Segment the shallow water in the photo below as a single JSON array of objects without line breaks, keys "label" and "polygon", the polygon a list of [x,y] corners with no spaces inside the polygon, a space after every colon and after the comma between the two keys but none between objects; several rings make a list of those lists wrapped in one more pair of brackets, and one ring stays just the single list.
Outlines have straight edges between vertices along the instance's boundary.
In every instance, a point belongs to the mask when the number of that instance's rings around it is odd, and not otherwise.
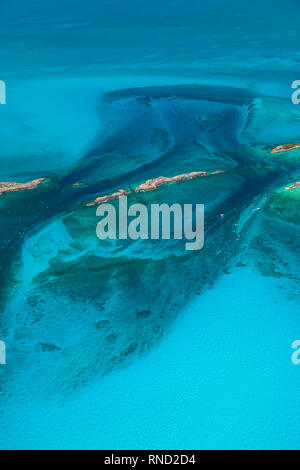
[{"label": "shallow water", "polygon": [[211,290],[191,301],[168,333],[150,353],[125,369],[115,372],[81,391],[66,401],[54,399],[13,405],[8,416],[4,413],[4,447],[69,448],[110,448],[112,441],[117,449],[192,448],[297,448],[299,441],[298,417],[300,412],[298,399],[299,371],[290,361],[290,345],[297,330],[299,307],[292,301],[287,302],[286,297],[273,284],[270,279],[264,278],[244,268],[238,268],[232,274],[224,276]]}]

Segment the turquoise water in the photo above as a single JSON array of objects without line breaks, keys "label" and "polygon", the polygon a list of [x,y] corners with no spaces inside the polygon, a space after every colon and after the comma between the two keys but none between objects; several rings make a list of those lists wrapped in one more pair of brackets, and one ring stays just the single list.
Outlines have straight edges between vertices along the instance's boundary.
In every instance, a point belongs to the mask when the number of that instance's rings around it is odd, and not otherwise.
[{"label": "turquoise water", "polygon": [[[39,1],[0,1],[1,41],[1,79],[7,83],[7,104],[0,107],[0,181],[29,181],[40,176],[49,178],[38,189],[0,195],[0,309],[0,338],[7,344],[7,365],[0,365],[0,449],[76,449],[194,449],[299,448],[299,368],[292,363],[292,342],[299,338],[299,190],[284,190],[299,180],[299,150],[271,155],[272,147],[300,140],[300,109],[290,101],[292,81],[299,79],[299,4],[295,1],[255,1],[248,5],[234,0],[140,2],[134,1],[65,1],[43,5]],[[186,252],[182,241],[99,241],[96,236],[96,207],[85,207],[98,196],[137,186],[150,178],[199,171],[220,171],[224,173],[159,187],[158,191],[129,195],[129,203],[205,203],[205,246],[200,252]]]},{"label": "turquoise water", "polygon": [[[290,360],[290,340],[296,335],[298,318],[298,305],[285,299],[269,280],[261,278],[244,268],[238,268],[230,276],[226,276],[216,284],[215,288],[197,299],[190,302],[179,320],[155,349],[125,370],[115,371],[100,382],[96,382],[65,402],[54,400],[49,402],[15,406],[3,430],[12,436],[25,447],[56,448],[58,441],[61,448],[110,448],[112,441],[116,448],[175,449],[201,447],[210,449],[219,448],[298,448],[299,436],[299,401],[298,397],[299,381],[298,371]],[[7,444],[14,447],[13,442],[7,438]],[[234,289],[235,296],[228,294]]]}]

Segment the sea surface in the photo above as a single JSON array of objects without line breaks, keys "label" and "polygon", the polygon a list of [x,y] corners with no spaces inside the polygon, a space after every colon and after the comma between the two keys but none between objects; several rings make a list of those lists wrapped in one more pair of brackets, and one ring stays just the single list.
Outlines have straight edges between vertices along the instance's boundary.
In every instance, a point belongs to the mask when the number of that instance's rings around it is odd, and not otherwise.
[{"label": "sea surface", "polygon": [[[282,144],[300,142],[300,107],[291,103],[292,82],[300,79],[300,5],[298,1],[176,0],[147,1],[129,0],[72,1],[4,0],[0,2],[0,80],[6,81],[7,105],[0,105],[0,182],[27,182],[40,177],[47,178],[38,188],[0,195],[0,339],[6,343],[6,365],[0,364],[0,449],[300,449],[300,367],[292,363],[292,343],[300,337],[299,315],[300,247],[300,188],[286,190],[300,179],[300,149],[272,155],[272,148]],[[156,191],[129,194],[127,203],[205,204],[205,244],[201,251],[186,251],[183,240],[98,240],[96,206],[86,206],[97,197],[112,194],[120,188],[128,190],[159,176],[172,176],[196,171],[220,173],[160,186]]]}]

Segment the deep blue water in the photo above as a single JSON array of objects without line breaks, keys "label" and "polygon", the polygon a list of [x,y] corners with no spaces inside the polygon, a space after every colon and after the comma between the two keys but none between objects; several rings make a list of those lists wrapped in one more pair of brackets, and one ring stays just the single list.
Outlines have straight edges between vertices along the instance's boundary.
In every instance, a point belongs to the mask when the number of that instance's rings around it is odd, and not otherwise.
[{"label": "deep blue water", "polygon": [[[46,4],[39,1],[0,1],[0,77],[7,85],[7,105],[0,105],[0,181],[26,181],[45,176],[49,180],[35,190],[0,195],[0,337],[7,345],[7,365],[0,365],[0,448],[19,449],[71,448],[132,449],[299,448],[299,368],[291,362],[292,343],[299,338],[299,189],[285,190],[299,180],[299,150],[273,156],[270,152],[276,145],[300,141],[300,107],[291,104],[291,83],[300,78],[299,22],[300,6],[296,0],[243,2],[234,0],[93,1],[55,0]],[[99,241],[96,236],[96,207],[85,207],[98,196],[135,187],[150,178],[200,171],[220,171],[224,173],[162,186],[157,191],[130,195],[129,202],[205,204],[205,247],[199,252],[186,252],[182,241]],[[85,183],[75,189],[73,183]]]}]

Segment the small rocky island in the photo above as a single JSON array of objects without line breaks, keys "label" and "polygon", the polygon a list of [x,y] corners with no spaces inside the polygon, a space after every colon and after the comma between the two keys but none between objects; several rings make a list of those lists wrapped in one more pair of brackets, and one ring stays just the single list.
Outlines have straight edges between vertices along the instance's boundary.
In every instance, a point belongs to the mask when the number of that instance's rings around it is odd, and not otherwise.
[{"label": "small rocky island", "polygon": [[296,149],[300,148],[300,143],[293,143],[289,144],[286,144],[280,145],[273,149],[271,152],[273,154],[290,151]]},{"label": "small rocky island", "polygon": [[132,193],[132,191],[127,191],[123,189],[119,189],[117,192],[110,195],[108,195],[96,198],[93,202],[88,203],[87,206],[93,206],[107,201],[110,200],[118,198],[121,196]]},{"label": "small rocky island", "polygon": [[38,178],[27,183],[7,182],[0,182],[0,195],[4,193],[20,191],[26,190],[30,190],[34,189],[39,186],[42,182],[46,180],[46,178]]},{"label": "small rocky island", "polygon": [[284,188],[287,190],[297,189],[295,188],[300,188],[300,181],[298,182],[297,182],[291,186],[289,187]]},{"label": "small rocky island", "polygon": [[[202,171],[196,172],[192,172],[187,174],[183,174],[172,177],[166,177],[162,176],[152,179],[147,180],[147,181],[133,190],[137,193],[145,191],[152,191],[156,190],[159,186],[170,183],[181,181],[187,179],[191,179],[203,176],[207,176],[212,175],[224,173],[221,169],[220,171],[210,172],[212,173]],[[97,198],[93,201],[87,204],[87,206],[93,206],[105,202],[109,200],[115,199],[133,192],[129,190],[120,189],[115,193],[108,195],[102,196]]]},{"label": "small rocky island", "polygon": [[211,175],[215,174],[224,173],[224,171],[218,171],[211,173],[201,171],[199,172],[192,172],[188,174],[183,174],[172,177],[167,177],[161,176],[157,178],[147,180],[147,181],[138,187],[133,191],[137,192],[146,191],[151,191],[156,190],[159,186],[170,183],[181,181],[187,179],[192,179],[197,177]]}]

